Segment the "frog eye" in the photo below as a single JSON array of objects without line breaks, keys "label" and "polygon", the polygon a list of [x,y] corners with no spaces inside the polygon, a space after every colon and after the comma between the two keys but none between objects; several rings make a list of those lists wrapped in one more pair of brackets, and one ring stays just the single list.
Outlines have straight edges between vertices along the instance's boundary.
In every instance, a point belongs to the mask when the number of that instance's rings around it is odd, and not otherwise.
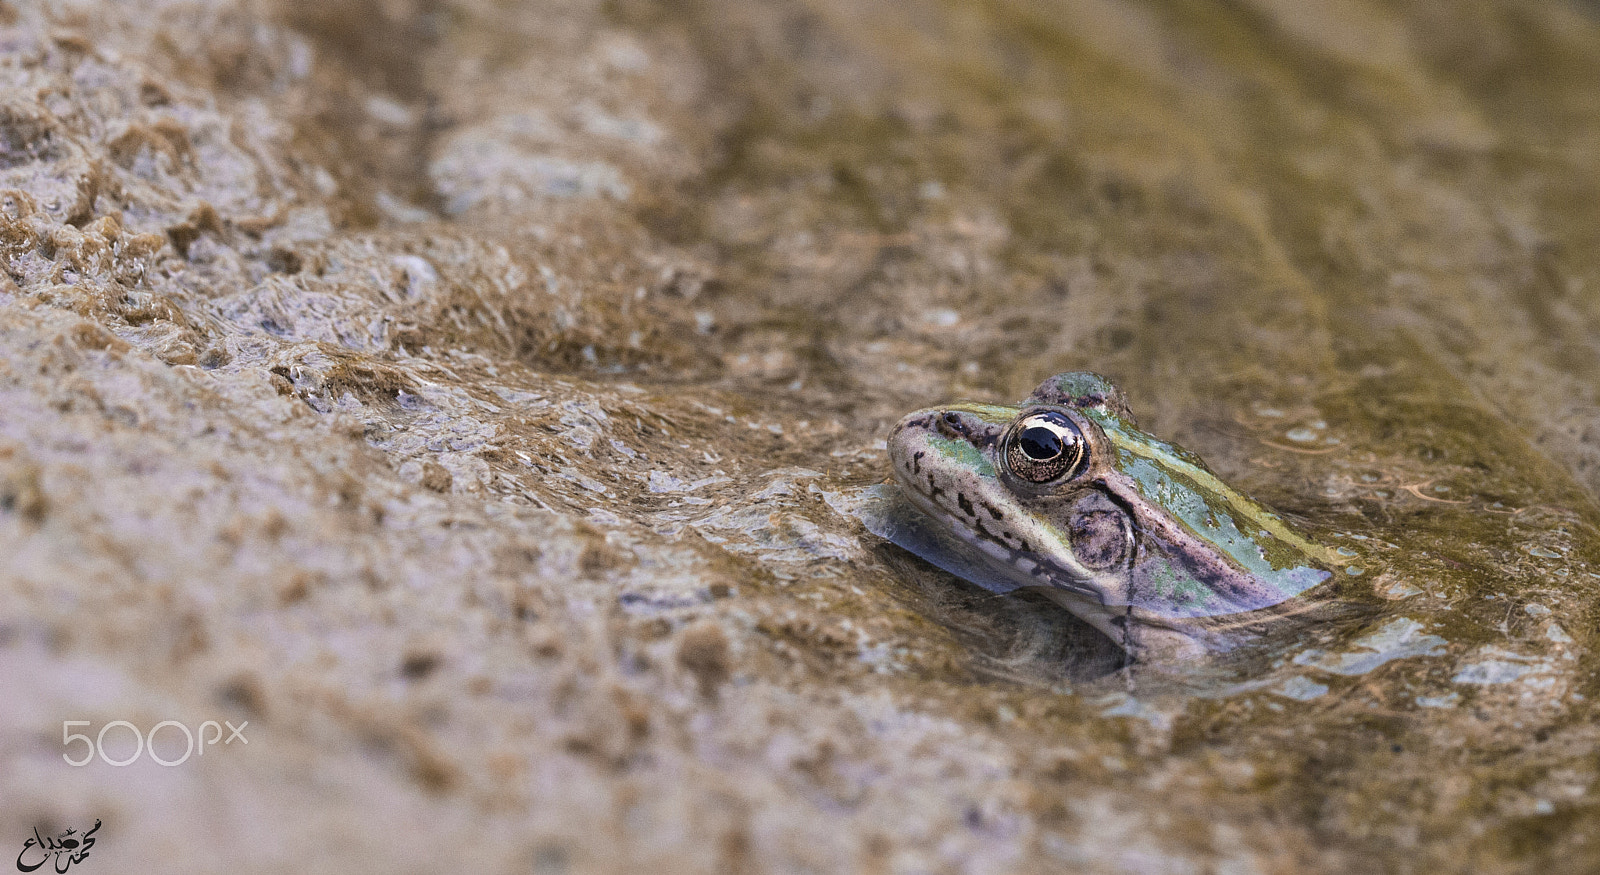
[{"label": "frog eye", "polygon": [[1012,474],[1023,480],[1034,483],[1043,483],[1076,473],[1081,467],[1086,455],[1085,444],[1082,433],[1065,415],[1053,411],[1042,411],[1025,416],[1016,422],[1007,440],[1004,452],[1006,465]]}]

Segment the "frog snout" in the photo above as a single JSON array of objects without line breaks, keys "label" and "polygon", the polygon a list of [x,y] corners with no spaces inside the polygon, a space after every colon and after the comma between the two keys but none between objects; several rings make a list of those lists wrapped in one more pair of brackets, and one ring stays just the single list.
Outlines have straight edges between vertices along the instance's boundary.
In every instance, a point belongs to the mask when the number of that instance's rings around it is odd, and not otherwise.
[{"label": "frog snout", "polygon": [[935,429],[947,438],[963,440],[975,447],[982,448],[992,444],[999,438],[1002,428],[972,413],[958,410],[946,410],[933,413],[931,417]]},{"label": "frog snout", "polygon": [[892,427],[887,439],[887,444],[891,450],[906,437],[907,429],[924,430],[927,424],[922,422],[923,417],[917,414],[913,414],[902,419]]},{"label": "frog snout", "polygon": [[923,460],[939,440],[957,440],[981,450],[997,441],[1003,428],[967,411],[935,408],[918,411],[906,416],[891,429],[886,442],[888,452],[897,470],[903,468],[913,474],[920,474]]},{"label": "frog snout", "polygon": [[945,436],[953,438],[965,438],[968,432],[962,416],[954,411],[946,411],[935,417],[935,427]]},{"label": "frog snout", "polygon": [[913,439],[915,434],[925,431],[919,422],[920,416],[913,414],[902,419],[892,427],[886,441],[888,451],[892,460],[900,461],[907,458],[908,443]]}]

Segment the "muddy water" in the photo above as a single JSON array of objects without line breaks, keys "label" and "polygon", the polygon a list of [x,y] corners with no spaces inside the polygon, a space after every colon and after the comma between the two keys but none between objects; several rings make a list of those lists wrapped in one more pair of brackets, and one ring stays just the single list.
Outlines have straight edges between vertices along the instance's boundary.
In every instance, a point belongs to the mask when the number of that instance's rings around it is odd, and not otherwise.
[{"label": "muddy water", "polygon": [[[1600,569],[1598,222],[1600,27],[1591,7],[1527,3],[871,2],[33,2],[0,1],[0,499],[0,843],[104,820],[94,859],[111,870],[496,871],[1586,871],[1597,867],[1594,646]],[[1144,428],[1201,453],[1222,476],[1355,556],[1351,567],[1238,653],[1204,664],[1123,667],[1113,647],[1043,599],[990,597],[869,536],[853,515],[863,490],[884,478],[886,429],[905,411],[950,398],[1011,402],[1068,368],[1102,371],[1124,388]],[[251,738],[175,765],[64,765],[61,722],[226,721]]]}]

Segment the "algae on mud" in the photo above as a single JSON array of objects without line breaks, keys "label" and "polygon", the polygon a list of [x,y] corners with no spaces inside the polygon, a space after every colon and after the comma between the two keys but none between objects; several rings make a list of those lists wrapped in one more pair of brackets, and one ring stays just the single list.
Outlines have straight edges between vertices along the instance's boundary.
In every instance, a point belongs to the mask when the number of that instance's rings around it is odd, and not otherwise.
[{"label": "algae on mud", "polygon": [[[0,546],[0,836],[104,819],[97,859],[118,869],[608,871],[1410,871],[1580,871],[1600,867],[1586,824],[1596,816],[1595,617],[1600,195],[1600,29],[1591,4],[986,0],[982,2],[345,0],[0,0]],[[1125,673],[1080,623],[1038,600],[981,595],[880,545],[848,515],[857,490],[884,477],[883,437],[900,412],[953,396],[1006,401],[1053,372],[1108,372],[1158,431],[1201,453],[1224,478],[1357,555],[1316,619],[1230,660],[1188,670]],[[63,764],[61,721],[198,722],[249,719],[252,744],[169,768]]]}]

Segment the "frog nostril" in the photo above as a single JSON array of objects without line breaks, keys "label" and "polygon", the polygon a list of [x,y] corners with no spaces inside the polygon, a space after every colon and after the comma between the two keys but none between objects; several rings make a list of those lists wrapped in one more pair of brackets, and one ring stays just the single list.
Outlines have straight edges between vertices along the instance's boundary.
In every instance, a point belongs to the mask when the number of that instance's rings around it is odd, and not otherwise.
[{"label": "frog nostril", "polygon": [[937,424],[938,430],[951,437],[961,437],[965,431],[960,415],[952,411],[948,411],[940,415]]}]

